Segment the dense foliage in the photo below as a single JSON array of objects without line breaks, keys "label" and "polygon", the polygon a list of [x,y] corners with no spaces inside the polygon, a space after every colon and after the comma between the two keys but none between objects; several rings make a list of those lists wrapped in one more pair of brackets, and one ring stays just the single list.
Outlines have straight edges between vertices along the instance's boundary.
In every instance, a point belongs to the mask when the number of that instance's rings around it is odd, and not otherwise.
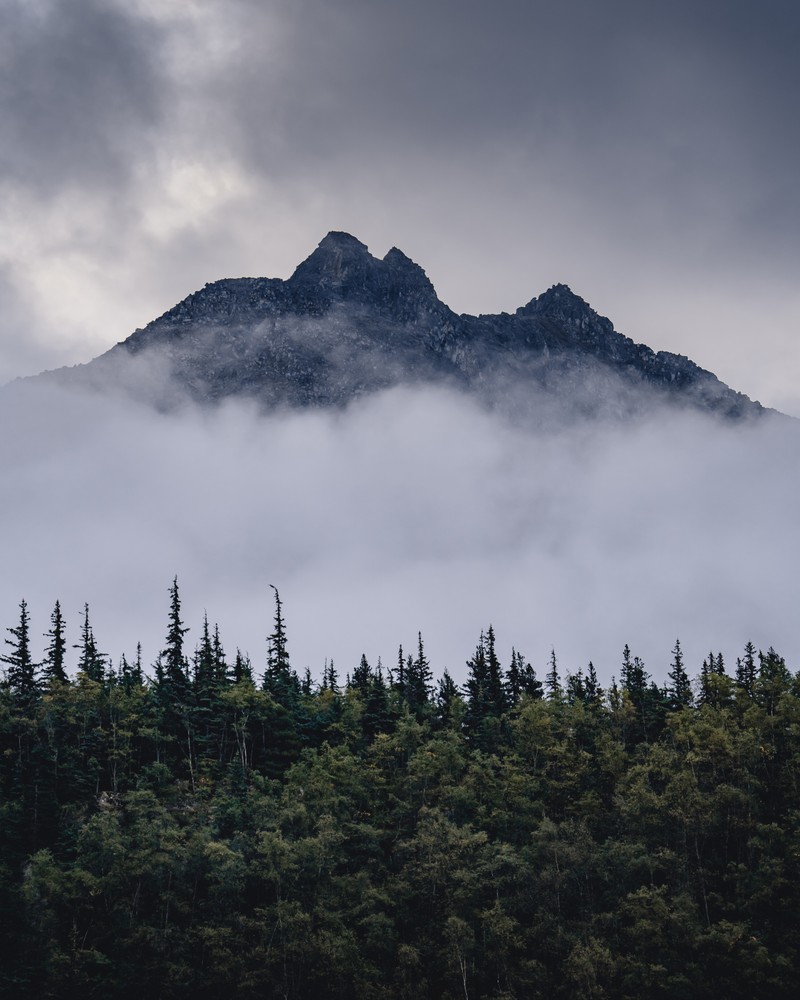
[{"label": "dense foliage", "polygon": [[244,656],[226,657],[218,631],[204,621],[194,653],[188,655],[176,582],[171,589],[165,646],[148,677],[138,656],[113,668],[98,650],[86,608],[75,664],[69,663],[61,607],[55,605],[42,663],[33,662],[29,611],[23,601],[17,625],[7,629],[0,707],[0,909],[5,957],[0,968],[0,989],[8,996],[108,998],[391,998],[790,997],[800,979],[800,681],[773,650],[761,654],[748,644],[732,675],[712,652],[691,684],[677,642],[667,684],[660,689],[626,646],[617,683],[602,691],[593,668],[562,678],[554,654],[542,681],[516,650],[503,668],[492,628],[480,636],[463,690],[445,673],[435,686],[422,640],[387,671],[362,659],[342,681],[329,663],[319,684],[292,671],[279,593],[263,680]]}]

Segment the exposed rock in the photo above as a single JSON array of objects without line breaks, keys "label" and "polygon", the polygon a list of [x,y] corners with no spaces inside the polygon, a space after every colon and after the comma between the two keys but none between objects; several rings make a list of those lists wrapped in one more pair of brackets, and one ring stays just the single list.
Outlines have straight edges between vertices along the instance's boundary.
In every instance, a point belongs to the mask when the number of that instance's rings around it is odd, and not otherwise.
[{"label": "exposed rock", "polygon": [[[565,285],[556,285],[511,314],[459,316],[441,302],[423,269],[394,247],[380,260],[362,243],[346,233],[330,232],[287,281],[263,278],[225,279],[209,284],[90,364],[62,370],[52,376],[103,384],[135,358],[167,368],[171,381],[198,403],[210,403],[234,396],[252,397],[265,407],[341,406],[365,393],[400,384],[442,381],[478,394],[489,403],[521,412],[630,415],[651,404],[654,398],[738,418],[763,414],[765,408],[730,388],[683,356],[654,351],[624,336]],[[156,402],[167,404],[166,387]],[[130,392],[132,379],[121,379]]]}]

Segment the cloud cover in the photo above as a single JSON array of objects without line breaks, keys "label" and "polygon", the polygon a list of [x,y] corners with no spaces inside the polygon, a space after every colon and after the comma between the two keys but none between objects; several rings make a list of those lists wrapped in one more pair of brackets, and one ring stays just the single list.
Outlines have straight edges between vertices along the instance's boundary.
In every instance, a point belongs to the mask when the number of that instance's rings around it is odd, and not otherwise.
[{"label": "cloud cover", "polygon": [[511,310],[556,281],[565,281],[635,340],[688,355],[743,392],[798,413],[798,230],[800,207],[796,178],[800,137],[793,127],[800,15],[794,3],[770,0],[759,6],[715,0],[644,6],[631,0],[497,3],[410,0],[404,4],[311,0],[74,0],[6,0],[0,5],[3,154],[0,171],[5,241],[0,251],[0,378],[96,355],[208,280],[239,274],[285,276],[329,228],[350,230],[380,253],[397,244],[429,271],[444,301],[460,312]]},{"label": "cloud cover", "polygon": [[167,416],[122,400],[28,384],[0,399],[2,423],[14,418],[20,433],[0,439],[3,575],[0,585],[0,613],[5,624],[14,625],[20,598],[28,600],[35,634],[44,633],[57,597],[77,643],[80,612],[87,601],[100,646],[116,660],[142,640],[145,662],[152,663],[165,638],[168,584],[179,577],[190,645],[198,639],[204,609],[219,625],[229,654],[238,644],[262,670],[272,615],[271,583],[282,592],[294,667],[320,674],[325,658],[333,658],[342,676],[366,656],[392,665],[400,643],[410,649],[420,629],[436,672],[446,667],[460,681],[481,630],[493,623],[505,661],[515,644],[543,675],[553,647],[564,670],[577,671],[592,659],[605,682],[615,673],[626,641],[658,680],[663,682],[676,636],[681,638],[690,668],[698,668],[709,649],[722,650],[730,667],[750,639],[763,648],[773,644],[795,667],[799,653],[794,586],[800,531],[795,512],[800,436],[792,424],[770,421],[736,431],[702,416],[655,417],[638,425],[582,424],[559,434],[513,425],[453,390],[400,388],[373,395],[339,412],[309,411],[264,416],[238,402],[204,413],[189,407]]},{"label": "cloud cover", "polygon": [[[632,0],[480,3],[470,0],[376,4],[367,0],[0,0],[0,221],[0,380],[97,355],[204,283],[228,275],[286,276],[330,228],[352,231],[379,255],[395,244],[425,267],[444,301],[460,312],[511,310],[556,281],[567,282],[622,332],[653,347],[688,355],[748,395],[800,415],[798,130],[793,127],[799,70],[800,8],[784,0],[643,5]],[[74,639],[83,602],[89,601],[101,646],[116,657],[142,639],[149,662],[161,644],[167,586],[177,572],[195,639],[203,609],[259,663],[271,617],[269,582],[282,589],[295,665],[318,670],[325,655],[350,670],[362,652],[390,659],[422,629],[435,665],[460,673],[481,628],[493,621],[506,656],[513,641],[541,670],[553,645],[565,668],[578,669],[590,656],[607,679],[626,640],[659,677],[678,634],[694,667],[712,645],[732,660],[748,638],[797,658],[793,598],[797,435],[785,427],[733,434],[690,420],[543,439],[441,393],[396,392],[366,400],[337,417],[306,413],[263,422],[241,407],[168,417],[90,397],[31,396],[28,403],[0,401],[0,530],[5,566],[0,592],[0,622],[10,625],[24,596],[42,633],[55,597],[63,601]]]}]

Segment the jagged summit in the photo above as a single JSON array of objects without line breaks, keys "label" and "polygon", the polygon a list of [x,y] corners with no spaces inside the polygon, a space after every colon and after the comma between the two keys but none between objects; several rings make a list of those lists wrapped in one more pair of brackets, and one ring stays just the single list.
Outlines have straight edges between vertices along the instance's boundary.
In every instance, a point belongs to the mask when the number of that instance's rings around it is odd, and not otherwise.
[{"label": "jagged summit", "polygon": [[537,297],[532,298],[529,303],[517,310],[518,314],[526,312],[544,312],[550,310],[591,309],[587,302],[572,291],[568,284],[558,283],[553,285]]},{"label": "jagged summit", "polygon": [[370,253],[367,246],[348,233],[332,231],[328,233],[308,258],[298,265],[288,282],[294,284],[308,283],[329,284],[341,284],[347,281],[357,280],[371,270],[378,262]]},{"label": "jagged summit", "polygon": [[204,287],[88,365],[55,373],[51,377],[105,383],[116,377],[130,389],[133,379],[119,376],[134,357],[151,360],[168,376],[163,385],[204,404],[235,396],[255,398],[265,407],[341,406],[366,393],[402,384],[444,383],[480,397],[486,403],[518,412],[629,416],[661,403],[701,409],[733,418],[761,415],[763,407],[731,389],[684,357],[653,350],[622,335],[565,284],[556,284],[511,314],[473,316],[456,314],[441,301],[424,270],[395,246],[380,260],[362,242],[346,232],[330,231],[287,280],[264,278],[222,279]]},{"label": "jagged summit", "polygon": [[301,297],[315,296],[320,304],[331,305],[335,300],[390,310],[393,316],[401,322],[412,321],[421,305],[442,307],[434,288],[422,268],[396,248],[392,248],[382,260],[372,255],[367,246],[348,233],[330,231],[311,255],[296,268],[286,284],[290,292]]}]

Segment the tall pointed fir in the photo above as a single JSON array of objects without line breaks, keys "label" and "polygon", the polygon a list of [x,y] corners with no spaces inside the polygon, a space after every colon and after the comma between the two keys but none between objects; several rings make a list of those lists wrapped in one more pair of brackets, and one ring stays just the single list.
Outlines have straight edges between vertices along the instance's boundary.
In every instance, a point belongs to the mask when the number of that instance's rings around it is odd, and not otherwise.
[{"label": "tall pointed fir", "polygon": [[392,722],[389,700],[388,688],[384,678],[382,665],[379,657],[376,669],[371,672],[363,719],[363,730],[366,738],[370,741],[379,733],[390,731]]},{"label": "tall pointed fir", "polygon": [[433,686],[432,672],[424,648],[421,632],[418,632],[418,652],[416,660],[409,655],[406,666],[406,698],[410,709],[420,720],[429,705]]},{"label": "tall pointed fir", "polygon": [[512,647],[511,659],[509,667],[506,673],[505,690],[506,701],[509,707],[516,707],[524,696],[537,700],[543,698],[543,684],[537,677],[534,669],[530,663],[525,661],[523,654]]},{"label": "tall pointed fir", "polygon": [[691,705],[694,699],[690,679],[685,669],[683,655],[679,639],[676,639],[675,646],[672,651],[673,658],[671,668],[668,674],[669,683],[668,690],[669,707],[675,710]]},{"label": "tall pointed fir", "polygon": [[508,701],[500,662],[496,652],[496,640],[493,627],[490,623],[486,636],[486,673],[487,697],[490,708],[491,714],[499,718],[505,713],[508,707]]},{"label": "tall pointed fir", "polygon": [[744,656],[737,659],[736,678],[736,683],[745,691],[748,696],[753,697],[755,692],[755,688],[758,671],[756,665],[756,650],[754,644],[749,640],[744,647]]},{"label": "tall pointed fir", "polygon": [[106,678],[106,661],[104,655],[99,652],[89,618],[89,607],[87,602],[84,607],[84,617],[81,629],[81,642],[73,647],[80,650],[78,662],[78,671],[91,680],[102,684]]},{"label": "tall pointed fir", "polygon": [[390,671],[390,680],[392,689],[395,693],[398,701],[401,705],[406,699],[407,678],[406,675],[406,664],[402,643],[398,649],[397,671],[393,678]]},{"label": "tall pointed fir", "polygon": [[481,631],[474,655],[467,663],[468,673],[464,688],[465,697],[464,728],[467,739],[480,749],[491,749],[488,745],[491,735],[486,732],[486,721],[492,716],[492,707],[489,692],[486,640],[485,634]]},{"label": "tall pointed fir", "polygon": [[294,705],[299,695],[300,684],[290,665],[285,626],[282,610],[282,604],[277,586],[270,585],[275,594],[275,608],[273,632],[268,638],[267,668],[264,677],[263,687],[282,705]]},{"label": "tall pointed fir", "polygon": [[204,615],[201,637],[193,658],[194,668],[194,682],[195,696],[198,704],[208,706],[215,686],[215,658],[207,612]]},{"label": "tall pointed fir", "polygon": [[443,728],[459,727],[463,714],[463,702],[458,688],[446,668],[445,668],[438,684],[435,701],[436,705],[436,715],[439,726]]},{"label": "tall pointed fir", "polygon": [[12,638],[6,638],[5,642],[12,650],[0,658],[1,662],[8,664],[7,681],[11,697],[12,705],[24,713],[30,712],[39,698],[39,687],[36,675],[37,665],[32,658],[30,648],[30,624],[26,600],[20,602],[20,614],[18,626],[6,628]]},{"label": "tall pointed fir", "polygon": [[249,685],[254,685],[254,680],[251,662],[247,653],[243,654],[239,648],[237,648],[232,672],[234,684],[245,683]]},{"label": "tall pointed fir", "polygon": [[361,659],[359,664],[353,671],[350,686],[360,694],[361,698],[365,700],[368,694],[370,681],[372,674],[370,666],[366,657],[366,654],[362,653]]},{"label": "tall pointed fir", "polygon": [[560,678],[557,659],[554,648],[552,649],[550,659],[550,668],[545,679],[545,684],[548,700],[560,702],[563,698],[563,690]]},{"label": "tall pointed fir", "polygon": [[66,665],[66,649],[65,626],[61,610],[60,601],[56,600],[54,609],[51,615],[51,629],[44,635],[51,640],[45,651],[45,655],[42,665],[43,679],[48,683],[63,683],[67,682]]},{"label": "tall pointed fir", "polygon": [[156,665],[156,682],[162,705],[178,715],[183,716],[189,700],[188,662],[184,652],[184,637],[189,630],[181,621],[181,605],[177,577],[175,577],[170,588],[170,606],[165,646],[159,655]]},{"label": "tall pointed fir", "polygon": [[207,752],[214,741],[214,717],[218,702],[218,688],[215,664],[215,652],[208,621],[207,613],[204,613],[203,624],[200,641],[193,656],[194,675],[193,680],[194,696],[193,715],[198,744],[203,752]]}]

